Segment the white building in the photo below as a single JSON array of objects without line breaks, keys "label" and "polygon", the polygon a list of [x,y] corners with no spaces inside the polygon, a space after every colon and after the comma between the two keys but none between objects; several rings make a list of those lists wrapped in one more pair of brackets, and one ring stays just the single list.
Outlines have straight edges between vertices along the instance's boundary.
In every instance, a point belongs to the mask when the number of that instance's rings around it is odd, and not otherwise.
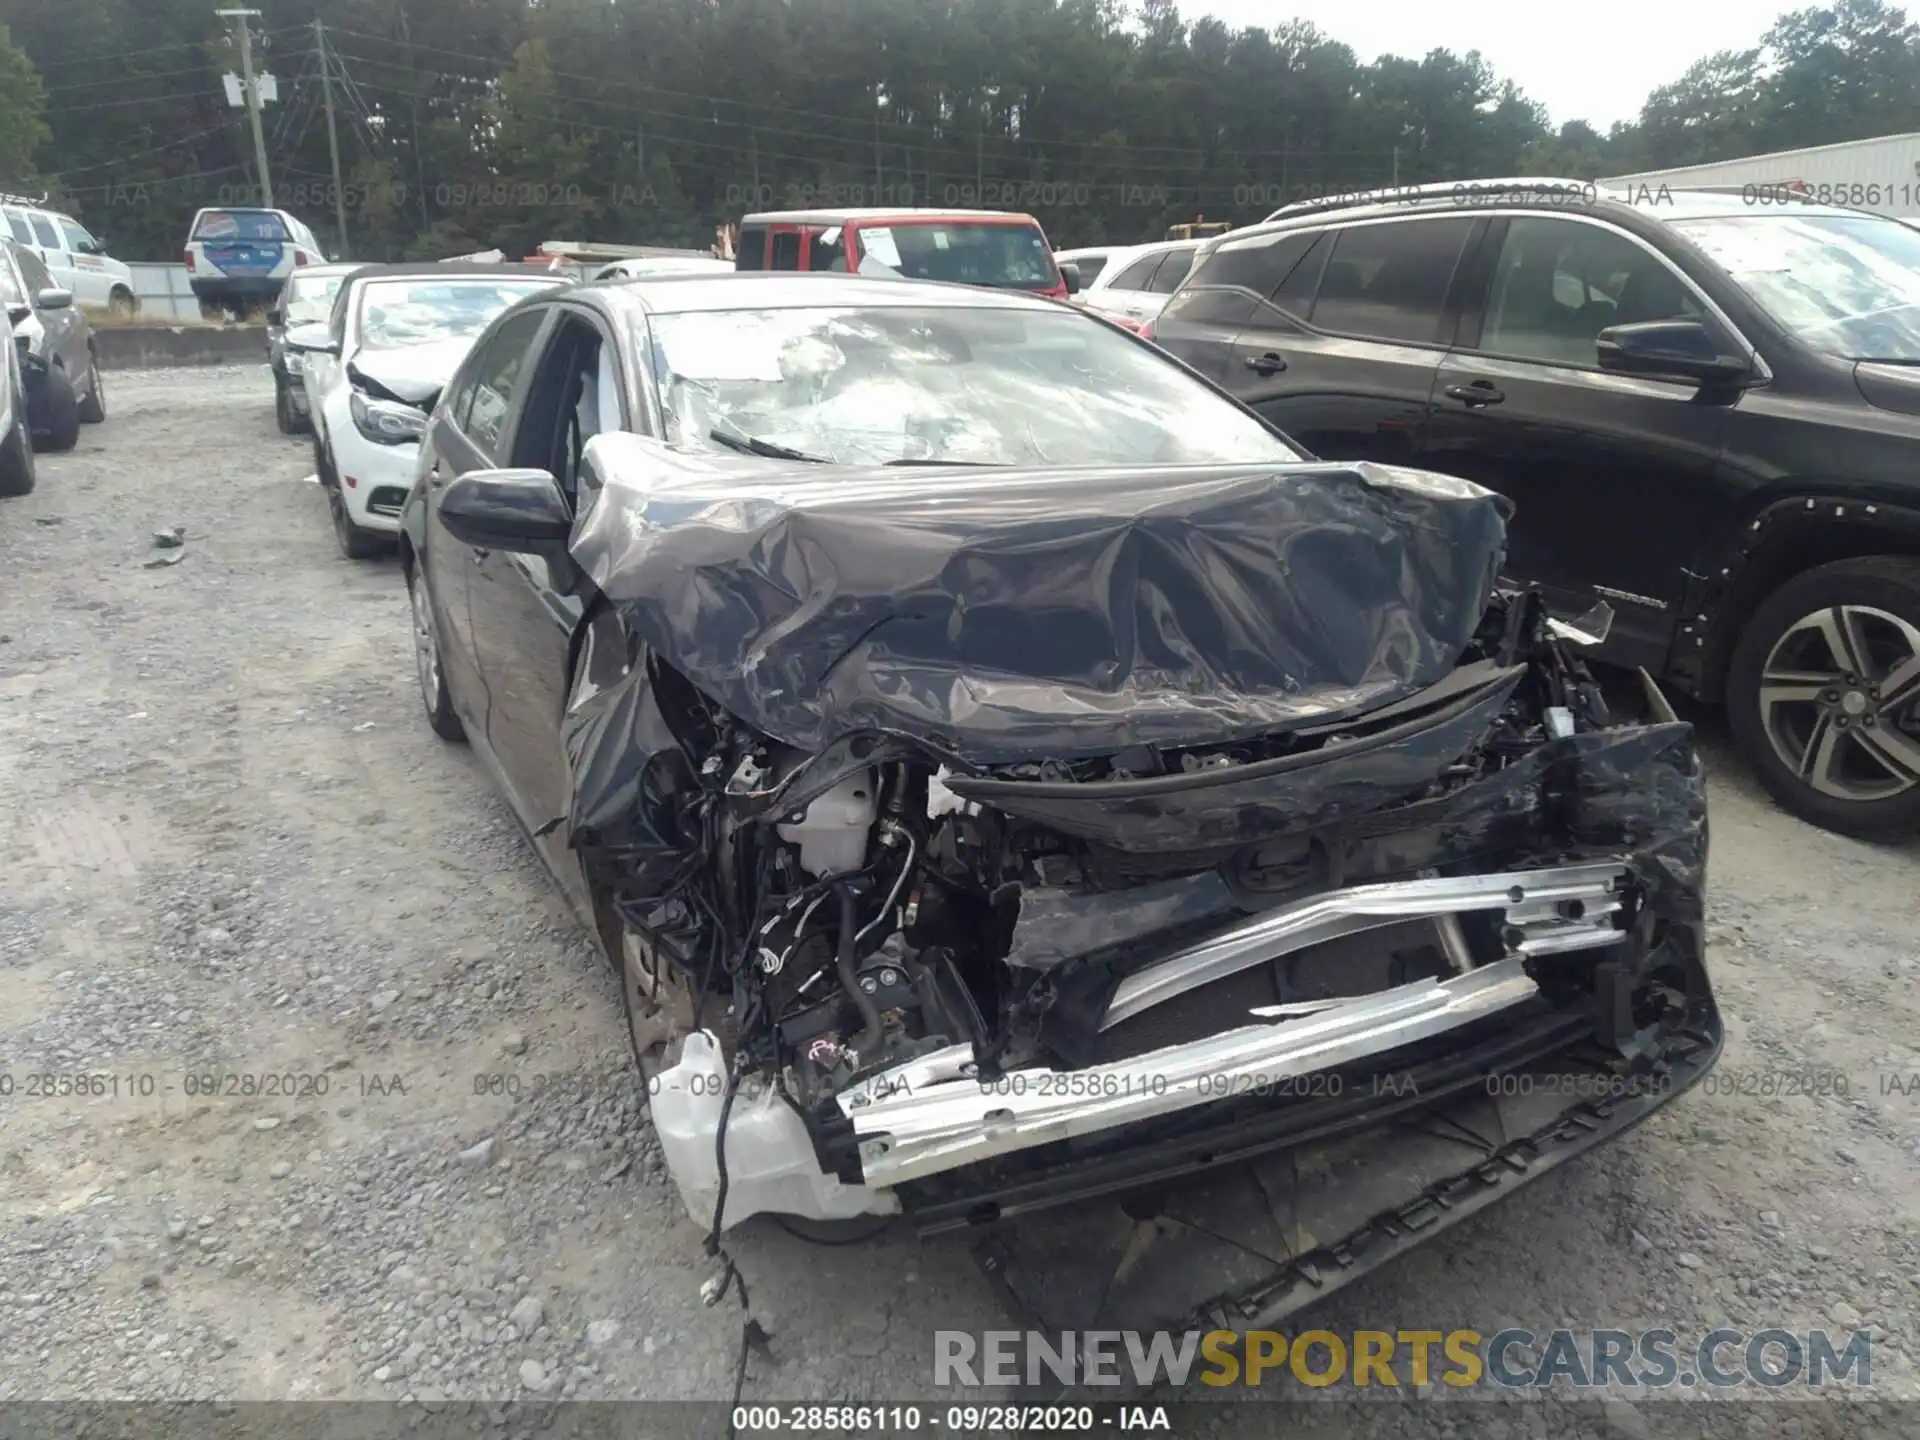
[{"label": "white building", "polygon": [[1617,177],[1598,182],[1603,188],[1658,192],[1660,188],[1737,188],[1756,204],[1779,203],[1795,198],[1852,206],[1900,217],[1920,218],[1920,133],[1908,133]]}]

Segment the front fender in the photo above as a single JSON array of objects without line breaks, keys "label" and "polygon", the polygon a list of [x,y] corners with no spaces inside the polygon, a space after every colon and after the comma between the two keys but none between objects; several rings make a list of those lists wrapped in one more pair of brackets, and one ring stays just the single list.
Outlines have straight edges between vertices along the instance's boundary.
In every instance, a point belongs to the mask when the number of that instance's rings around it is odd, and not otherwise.
[{"label": "front fender", "polygon": [[1744,620],[1765,595],[1795,573],[1821,563],[1873,554],[1920,553],[1920,500],[1864,495],[1857,489],[1810,487],[1767,501],[1705,555],[1697,569],[1688,572],[1682,614],[1665,670],[1681,687],[1709,701],[1719,700],[1726,666]]}]

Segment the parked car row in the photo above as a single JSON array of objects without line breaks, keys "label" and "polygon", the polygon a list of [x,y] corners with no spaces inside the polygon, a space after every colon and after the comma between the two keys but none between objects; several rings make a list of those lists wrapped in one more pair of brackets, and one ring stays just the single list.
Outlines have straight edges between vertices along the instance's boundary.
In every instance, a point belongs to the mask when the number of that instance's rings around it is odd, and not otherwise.
[{"label": "parked car row", "polygon": [[0,307],[5,310],[10,338],[4,407],[0,407],[0,496],[31,492],[36,480],[35,451],[65,451],[76,445],[81,426],[106,419],[105,388],[97,357],[92,329],[70,290],[58,285],[36,253],[11,241],[0,240]]}]

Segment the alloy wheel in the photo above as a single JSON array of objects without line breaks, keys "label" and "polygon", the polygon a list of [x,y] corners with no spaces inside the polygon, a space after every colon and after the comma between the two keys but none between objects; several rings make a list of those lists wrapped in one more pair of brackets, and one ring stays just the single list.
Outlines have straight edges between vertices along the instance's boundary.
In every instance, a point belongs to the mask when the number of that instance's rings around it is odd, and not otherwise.
[{"label": "alloy wheel", "polygon": [[1778,758],[1806,784],[1828,797],[1853,802],[1881,801],[1920,786],[1920,629],[1886,610],[1864,605],[1838,605],[1813,611],[1785,630],[1762,666],[1758,698],[1761,723]]},{"label": "alloy wheel", "polygon": [[440,661],[435,624],[424,581],[417,580],[410,586],[417,673],[423,701],[430,714],[434,712],[440,692]]}]

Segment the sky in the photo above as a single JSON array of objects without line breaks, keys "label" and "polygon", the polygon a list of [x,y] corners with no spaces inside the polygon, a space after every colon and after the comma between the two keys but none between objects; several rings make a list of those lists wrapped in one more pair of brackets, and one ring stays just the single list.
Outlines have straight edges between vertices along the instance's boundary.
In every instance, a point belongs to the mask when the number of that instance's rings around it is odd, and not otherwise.
[{"label": "sky", "polygon": [[1650,91],[1679,77],[1692,63],[1718,50],[1751,48],[1782,11],[1815,2],[1804,0],[1789,5],[1760,0],[1614,0],[1593,6],[1545,5],[1518,0],[1479,0],[1454,6],[1427,0],[1180,0],[1180,13],[1190,21],[1210,14],[1231,27],[1272,27],[1293,18],[1309,21],[1329,37],[1349,45],[1364,64],[1388,52],[1416,59],[1434,49],[1479,50],[1503,79],[1512,79],[1529,98],[1547,107],[1555,128],[1571,119],[1585,119],[1603,133],[1616,121],[1634,119]]}]

